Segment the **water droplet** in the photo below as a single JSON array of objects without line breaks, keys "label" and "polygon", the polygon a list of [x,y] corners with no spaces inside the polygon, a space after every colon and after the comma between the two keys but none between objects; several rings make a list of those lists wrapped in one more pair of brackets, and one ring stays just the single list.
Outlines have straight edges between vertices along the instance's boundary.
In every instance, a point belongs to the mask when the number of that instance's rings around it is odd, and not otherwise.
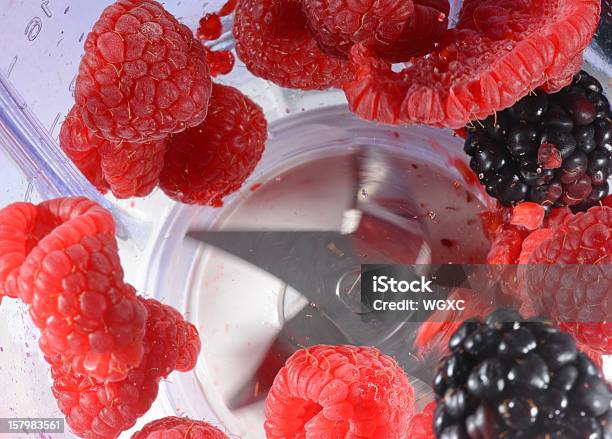
[{"label": "water droplet", "polygon": [[432,211],[428,211],[427,214],[428,217],[433,220],[436,218],[436,213]]},{"label": "water droplet", "polygon": [[439,22],[443,22],[445,20],[446,16],[447,15],[441,12],[438,16],[437,18]]},{"label": "water droplet", "polygon": [[364,188],[366,187],[362,188],[360,192],[361,192],[361,196],[364,198],[367,198],[368,197],[368,193],[366,188]]}]

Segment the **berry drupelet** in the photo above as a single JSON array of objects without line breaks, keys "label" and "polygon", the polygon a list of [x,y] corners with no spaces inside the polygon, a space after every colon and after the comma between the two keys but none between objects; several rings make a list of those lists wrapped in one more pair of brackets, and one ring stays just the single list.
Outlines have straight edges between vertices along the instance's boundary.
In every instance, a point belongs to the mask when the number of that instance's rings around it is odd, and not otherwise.
[{"label": "berry drupelet", "polygon": [[525,320],[512,309],[498,309],[482,321],[471,319],[463,323],[449,340],[450,355],[440,362],[434,378],[434,388],[438,402],[434,416],[434,430],[437,438],[477,438],[481,439],[498,438],[511,439],[612,438],[612,390],[590,359],[578,350],[572,337],[540,319]]},{"label": "berry drupelet", "polygon": [[497,198],[504,206],[511,206],[526,201],[536,202],[549,209],[553,207],[571,206],[575,210],[584,210],[602,200],[609,192],[608,178],[612,172],[612,129],[610,105],[599,82],[586,72],[580,71],[574,78],[572,84],[557,93],[549,94],[538,91],[523,98],[513,106],[467,128],[465,151],[471,157],[470,166],[478,176],[490,196]]}]

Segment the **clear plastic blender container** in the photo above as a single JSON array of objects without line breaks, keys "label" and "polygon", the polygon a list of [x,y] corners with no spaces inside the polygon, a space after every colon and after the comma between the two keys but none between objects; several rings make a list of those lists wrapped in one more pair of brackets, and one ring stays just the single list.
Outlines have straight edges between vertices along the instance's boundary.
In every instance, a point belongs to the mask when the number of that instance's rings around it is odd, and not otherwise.
[{"label": "clear plastic blender container", "polygon": [[[118,223],[121,256],[127,278],[137,289],[179,309],[200,331],[203,347],[197,368],[189,373],[172,375],[161,386],[156,404],[134,429],[155,418],[174,415],[210,420],[236,437],[263,439],[261,403],[234,412],[227,407],[227,398],[254,369],[286,316],[279,299],[288,289],[282,282],[227,254],[185,238],[187,231],[231,228],[268,230],[283,229],[322,230],[337,227],[338,211],[353,194],[345,166],[351,155],[364,146],[378,148],[399,159],[413,188],[413,205],[418,207],[421,225],[428,231],[433,257],[436,262],[480,262],[487,245],[476,215],[485,205],[481,190],[467,183],[461,171],[465,162],[460,140],[449,131],[420,127],[388,127],[360,121],[348,113],[342,91],[304,92],[285,90],[252,76],[239,61],[231,74],[217,80],[240,88],[262,106],[270,125],[270,138],[262,161],[240,191],[227,199],[222,209],[182,206],[170,201],[158,190],[146,199],[121,201],[98,194],[82,177],[56,146],[59,129],[73,102],[74,81],[86,34],[109,1],[39,0],[0,0],[0,22],[4,37],[0,41],[0,115],[1,205],[20,200],[37,201],[59,196],[86,195],[112,210]],[[0,381],[5,386],[0,395],[0,417],[61,417],[50,391],[47,367],[36,348],[37,334],[30,324],[25,307],[7,299],[0,306]],[[221,8],[222,1],[205,2],[165,1],[164,6],[194,30],[204,13]],[[607,85],[610,77],[609,47],[602,38],[588,50],[587,59]],[[225,17],[224,34],[215,47],[231,48],[231,17]],[[425,385],[418,392],[421,404],[431,396]],[[456,12],[461,2],[453,2]]]}]

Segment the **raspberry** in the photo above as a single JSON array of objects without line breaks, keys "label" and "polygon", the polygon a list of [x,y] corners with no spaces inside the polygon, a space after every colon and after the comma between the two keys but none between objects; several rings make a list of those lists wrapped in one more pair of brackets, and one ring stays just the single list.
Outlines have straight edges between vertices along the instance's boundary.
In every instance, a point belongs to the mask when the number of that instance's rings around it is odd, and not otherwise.
[{"label": "raspberry", "polygon": [[[148,411],[157,396],[159,382],[175,370],[178,359],[185,355],[184,351],[199,351],[200,343],[196,330],[179,315],[175,310],[152,299],[138,298],[148,312],[144,342],[145,351],[141,364],[130,371],[124,381],[100,383],[78,374],[64,364],[51,357],[46,357],[52,366],[53,385],[52,390],[61,411],[65,414],[67,423],[75,434],[90,439],[113,439],[118,437],[121,432],[132,427],[138,418]],[[186,336],[186,334],[196,334],[196,338]]]},{"label": "raspberry", "polygon": [[448,19],[450,11],[450,5],[448,0],[413,0],[414,4],[414,13],[409,19],[403,33],[400,37],[399,41],[387,50],[386,60],[394,62],[398,60],[406,60],[406,53],[413,57],[422,56],[430,52],[442,39],[448,27]]},{"label": "raspberry", "polygon": [[[411,0],[386,0],[370,3],[360,4],[347,1],[333,2],[326,0],[302,0],[302,6],[309,25],[317,41],[324,51],[335,56],[347,57],[352,45],[361,42],[372,48],[381,56],[385,55],[400,39],[408,24],[408,20],[414,12],[415,6]],[[411,55],[407,55],[402,61],[408,60]]]},{"label": "raspberry", "polygon": [[86,39],[84,55],[80,63],[75,92],[76,102],[88,127],[103,138],[113,141],[149,142],[165,138],[168,134],[179,132],[199,124],[205,119],[211,90],[211,83],[203,47],[186,26],[181,24],[157,2],[150,0],[120,0],[105,9]]},{"label": "raspberry", "polygon": [[164,140],[147,143],[132,143],[128,142],[116,143],[107,142],[100,148],[101,166],[104,176],[109,185],[112,192],[116,197],[122,199],[134,197],[144,197],[148,195],[157,187],[164,162],[164,158],[168,144]]},{"label": "raspberry", "polygon": [[369,347],[337,346],[320,345],[296,352],[279,372],[266,399],[266,417],[265,428],[268,439],[313,438],[374,438],[397,439],[406,437],[409,420],[413,412],[413,391],[402,369],[394,360]]},{"label": "raspberry", "polygon": [[582,352],[591,360],[598,370],[603,370],[603,355],[599,352],[591,349],[587,346],[577,343],[578,349]]},{"label": "raspberry", "polygon": [[530,263],[537,264],[606,264],[612,262],[612,208],[604,206],[590,208],[587,212],[579,213],[568,219],[556,229],[553,238],[533,254]]},{"label": "raspberry", "polygon": [[[466,319],[484,316],[494,310],[491,304],[480,298],[474,291],[461,288],[457,288],[451,292],[448,299],[455,300],[464,300],[466,304],[469,304],[464,312],[453,310],[435,311],[429,316],[427,320],[420,325],[415,338],[414,345],[418,352],[423,358],[436,349],[440,353],[446,352],[450,337],[462,323]],[[488,299],[484,296],[482,299]]]},{"label": "raspberry", "polygon": [[219,14],[213,13],[207,13],[200,19],[197,34],[200,39],[210,41],[219,39],[221,36],[223,28]]},{"label": "raspberry", "polygon": [[582,51],[577,54],[566,64],[560,64],[557,69],[550,72],[547,81],[543,84],[541,88],[548,93],[554,93],[559,91],[572,82],[572,78],[581,70],[583,63],[583,53]]},{"label": "raspberry", "polygon": [[163,164],[166,147],[166,140],[145,143],[117,142],[109,142],[98,137],[88,129],[75,105],[71,110],[62,127],[60,134],[60,143],[65,153],[89,180],[93,184],[104,194],[109,187],[117,198],[143,197],[151,193],[157,185]]},{"label": "raspberry", "polygon": [[[596,30],[601,10],[600,2],[581,1],[579,5],[572,1],[556,2],[549,0],[469,0],[464,2],[458,27],[477,30],[495,39],[509,39],[515,41],[519,39],[526,26],[535,25],[535,16],[543,20],[544,28],[531,27],[533,31],[543,33],[555,47],[546,49],[555,51],[552,61],[546,72],[546,79],[542,86],[548,92],[555,92],[570,83],[572,78],[582,67],[582,54]],[[568,14],[571,8],[581,9],[584,14],[581,18],[566,15],[570,20],[557,23],[555,21],[559,14]]]},{"label": "raspberry", "polygon": [[562,158],[561,153],[557,147],[553,144],[549,143],[544,143],[539,146],[537,157],[537,162],[541,165],[543,169],[556,169],[561,167],[562,163]]},{"label": "raspberry", "polygon": [[592,207],[586,212],[576,214],[555,229],[550,239],[544,242],[533,251],[529,260],[530,266],[523,266],[522,278],[525,284],[525,296],[530,298],[535,311],[544,314],[574,336],[578,341],[594,350],[607,354],[612,353],[612,323],[609,323],[609,305],[612,293],[612,274],[608,268],[612,258],[612,207]]},{"label": "raspberry", "polygon": [[201,343],[197,329],[191,324],[185,321],[182,315],[175,309],[152,299],[139,298],[145,305],[148,311],[147,332],[145,339],[145,349],[150,348],[148,361],[150,366],[154,365],[164,378],[174,370],[185,372],[194,369],[201,347]]},{"label": "raspberry", "polygon": [[523,240],[528,236],[528,232],[520,229],[514,226],[502,225],[499,230],[495,233],[487,258],[487,263],[495,265],[515,264],[521,254]]},{"label": "raspberry", "polygon": [[263,152],[267,135],[267,124],[261,109],[247,97],[235,88],[214,83],[208,118],[202,125],[172,136],[169,141],[169,149],[160,179],[160,187],[170,197],[182,203],[221,206],[223,197],[239,189],[245,180],[252,172],[260,159]]},{"label": "raspberry", "polygon": [[111,214],[93,202],[83,198],[66,198],[48,201],[36,206],[22,203],[5,208],[0,215],[0,223],[5,234],[0,255],[5,292],[12,296],[19,296],[29,307],[30,314],[35,324],[41,330],[40,345],[46,355],[58,355],[77,372],[101,380],[120,380],[141,361],[146,310],[137,300],[133,289],[125,287],[115,239],[115,225]]},{"label": "raspberry", "polygon": [[422,411],[414,415],[410,422],[410,424],[406,438],[413,439],[435,439],[433,428],[434,413],[436,406],[436,402],[431,402],[424,407]]},{"label": "raspberry", "polygon": [[106,193],[109,188],[108,183],[104,177],[101,166],[101,161],[98,148],[106,142],[92,133],[85,125],[77,107],[73,106],[62,125],[59,137],[61,148],[68,157],[88,180],[102,193]]},{"label": "raspberry", "polygon": [[229,439],[229,437],[220,430],[205,422],[192,420],[187,418],[171,417],[167,417],[146,424],[143,429],[133,435],[131,439],[171,439],[175,438],[188,439]]},{"label": "raspberry", "polygon": [[30,203],[22,202],[9,205],[0,211],[0,301],[4,295],[15,298],[19,296],[17,281],[18,272],[26,256],[38,242],[45,231],[42,227],[35,227],[37,212],[37,207]]},{"label": "raspberry", "polygon": [[75,151],[64,148],[64,151],[67,156],[80,171],[87,180],[102,194],[106,194],[110,188],[102,170],[101,159],[98,149],[93,149],[86,151]]},{"label": "raspberry", "polygon": [[525,202],[513,208],[512,216],[510,220],[510,224],[517,226],[523,227],[528,230],[534,230],[538,228],[542,225],[544,219],[545,213],[544,207],[536,203],[530,202]]},{"label": "raspberry", "polygon": [[541,228],[532,232],[526,237],[522,243],[521,248],[521,252],[518,258],[517,264],[525,264],[529,263],[530,258],[533,252],[538,248],[545,242],[549,240],[552,236],[554,232],[552,228]]},{"label": "raspberry", "polygon": [[308,28],[298,0],[241,0],[236,10],[233,29],[238,57],[244,62],[246,66],[254,75],[271,81],[280,86],[305,90],[322,89],[339,86],[352,77],[348,62],[328,55],[322,52]]},{"label": "raspberry", "polygon": [[352,45],[360,42],[369,47],[379,56],[390,62],[409,61],[411,57],[423,55],[433,48],[448,25],[449,3],[445,0],[425,0],[407,1],[387,0],[364,5],[347,1],[335,2],[328,0],[303,0],[302,5],[310,27],[317,41],[324,51],[332,55],[347,58]]},{"label": "raspberry", "polygon": [[564,1],[541,0],[509,1],[497,2],[492,6],[480,1],[465,2],[464,11],[472,5],[478,6],[472,14],[466,14],[472,19],[463,21],[442,40],[439,47],[428,56],[418,58],[400,72],[393,72],[390,65],[384,62],[371,50],[359,45],[352,46],[351,59],[356,69],[356,79],[343,85],[351,110],[364,119],[393,124],[422,123],[438,126],[457,128],[474,119],[483,119],[494,112],[509,107],[530,91],[545,83],[548,75],[567,65],[569,56],[573,57],[586,47],[596,28],[601,6],[599,0]]},{"label": "raspberry", "polygon": [[214,77],[221,75],[225,75],[230,73],[233,69],[235,63],[235,59],[232,51],[228,50],[213,50],[207,47],[205,47],[206,55],[208,64],[210,68],[211,76]]}]

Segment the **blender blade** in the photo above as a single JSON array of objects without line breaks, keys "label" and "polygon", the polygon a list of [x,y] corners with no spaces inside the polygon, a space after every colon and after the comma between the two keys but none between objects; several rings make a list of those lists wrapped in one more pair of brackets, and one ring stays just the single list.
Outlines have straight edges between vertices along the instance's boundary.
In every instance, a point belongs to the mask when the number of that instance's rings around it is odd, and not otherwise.
[{"label": "blender blade", "polygon": [[299,311],[297,315],[284,322],[282,329],[270,346],[253,375],[232,395],[227,404],[231,410],[239,409],[257,402],[264,398],[272,385],[275,377],[286,361],[294,352],[302,348],[323,344],[337,345],[342,344],[350,344],[351,340],[319,309],[313,306],[306,306]]},{"label": "blender blade", "polygon": [[[249,405],[265,397],[278,371],[296,350],[318,344],[349,344],[375,346],[394,358],[410,373],[416,363],[411,347],[417,325],[409,322],[424,321],[428,312],[395,313],[373,312],[369,302],[361,294],[360,283],[362,264],[421,264],[425,275],[430,272],[431,253],[422,219],[424,215],[414,204],[406,181],[393,156],[378,149],[364,146],[355,151],[352,167],[352,204],[344,208],[340,231],[275,231],[218,230],[189,232],[187,236],[235,256],[265,271],[295,289],[309,303],[293,317],[285,318],[283,325],[261,362],[246,383],[228,399],[228,408],[235,409]],[[446,276],[440,271],[437,284],[443,284]],[[453,267],[454,279],[457,270]]]}]

